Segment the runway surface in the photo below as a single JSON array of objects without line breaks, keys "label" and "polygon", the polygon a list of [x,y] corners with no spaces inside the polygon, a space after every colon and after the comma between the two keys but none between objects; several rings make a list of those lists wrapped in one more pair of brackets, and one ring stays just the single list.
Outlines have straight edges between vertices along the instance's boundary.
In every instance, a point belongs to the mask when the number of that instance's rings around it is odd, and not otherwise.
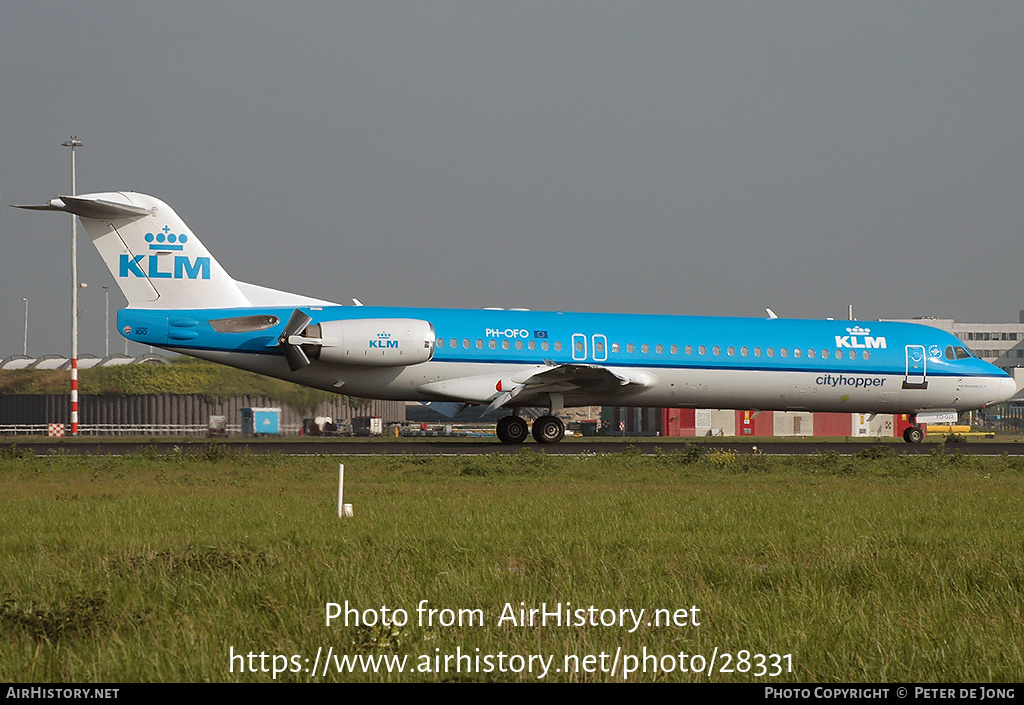
[{"label": "runway surface", "polygon": [[[217,441],[189,439],[85,439],[36,440],[7,437],[0,442],[0,455],[15,450],[33,452],[37,455],[64,454],[119,455],[149,451],[163,455],[176,453],[199,454],[214,442],[228,451],[259,454],[310,455],[433,455],[514,454],[524,449],[551,455],[621,453],[631,449],[646,454],[684,450],[687,444],[683,439],[649,438],[617,440],[575,439],[552,445],[543,445],[531,442],[520,445],[505,445],[490,439],[302,439],[222,439]],[[929,454],[935,451],[976,455],[1024,455],[1024,441],[974,441],[959,443],[927,442],[915,445],[887,440],[881,441],[809,440],[805,441],[751,440],[691,441],[709,450],[724,449],[746,454],[757,452],[769,455],[810,455],[828,451],[850,456],[877,445],[884,445],[897,453]]]}]

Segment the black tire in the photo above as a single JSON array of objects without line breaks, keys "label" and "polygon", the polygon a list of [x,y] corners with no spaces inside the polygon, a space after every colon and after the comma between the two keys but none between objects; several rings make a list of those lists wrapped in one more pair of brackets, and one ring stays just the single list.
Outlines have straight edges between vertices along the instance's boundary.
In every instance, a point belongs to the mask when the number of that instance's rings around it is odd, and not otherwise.
[{"label": "black tire", "polygon": [[543,444],[551,444],[560,442],[563,438],[565,433],[564,424],[558,417],[552,416],[542,416],[534,421],[533,425],[532,434],[537,442]]},{"label": "black tire", "polygon": [[922,442],[924,437],[923,431],[919,428],[915,426],[906,428],[903,434],[904,440],[908,443],[917,444]]},{"label": "black tire", "polygon": [[496,427],[496,434],[498,438],[502,443],[511,444],[519,444],[525,441],[529,434],[529,430],[525,421],[519,417],[511,416],[506,416],[499,420]]}]

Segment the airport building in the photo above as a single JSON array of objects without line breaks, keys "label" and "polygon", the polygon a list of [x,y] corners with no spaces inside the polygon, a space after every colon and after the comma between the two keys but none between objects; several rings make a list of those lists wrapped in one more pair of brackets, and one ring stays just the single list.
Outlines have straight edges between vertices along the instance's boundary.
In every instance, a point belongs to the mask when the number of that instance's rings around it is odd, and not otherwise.
[{"label": "airport building", "polygon": [[781,411],[701,409],[637,409],[625,407],[604,407],[602,415],[602,431],[603,435],[689,437],[705,436],[844,437],[901,437],[910,422],[906,414],[883,414]]},{"label": "airport building", "polygon": [[1014,368],[1024,368],[1024,310],[1020,310],[1018,323],[959,323],[952,319],[921,317],[910,319],[885,319],[933,326],[956,335],[971,350],[979,357],[1003,369],[1012,375]]}]

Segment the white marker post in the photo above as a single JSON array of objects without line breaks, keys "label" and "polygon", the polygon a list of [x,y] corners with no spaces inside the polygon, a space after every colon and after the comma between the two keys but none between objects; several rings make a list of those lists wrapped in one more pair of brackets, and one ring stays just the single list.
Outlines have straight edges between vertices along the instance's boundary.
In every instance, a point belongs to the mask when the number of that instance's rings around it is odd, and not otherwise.
[{"label": "white marker post", "polygon": [[339,463],[338,506],[338,517],[353,517],[353,509],[352,504],[343,504],[344,465]]}]

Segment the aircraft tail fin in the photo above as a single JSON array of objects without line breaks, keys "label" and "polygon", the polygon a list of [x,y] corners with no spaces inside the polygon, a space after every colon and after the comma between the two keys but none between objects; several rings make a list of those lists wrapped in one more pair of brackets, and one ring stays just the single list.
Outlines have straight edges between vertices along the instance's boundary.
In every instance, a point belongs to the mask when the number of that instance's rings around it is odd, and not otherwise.
[{"label": "aircraft tail fin", "polygon": [[111,192],[53,198],[48,204],[37,206],[16,206],[22,208],[68,212],[78,216],[117,283],[132,307],[159,308],[220,308],[249,306],[250,302],[236,281],[232,279],[189,228],[167,204],[151,196],[132,192]]}]

